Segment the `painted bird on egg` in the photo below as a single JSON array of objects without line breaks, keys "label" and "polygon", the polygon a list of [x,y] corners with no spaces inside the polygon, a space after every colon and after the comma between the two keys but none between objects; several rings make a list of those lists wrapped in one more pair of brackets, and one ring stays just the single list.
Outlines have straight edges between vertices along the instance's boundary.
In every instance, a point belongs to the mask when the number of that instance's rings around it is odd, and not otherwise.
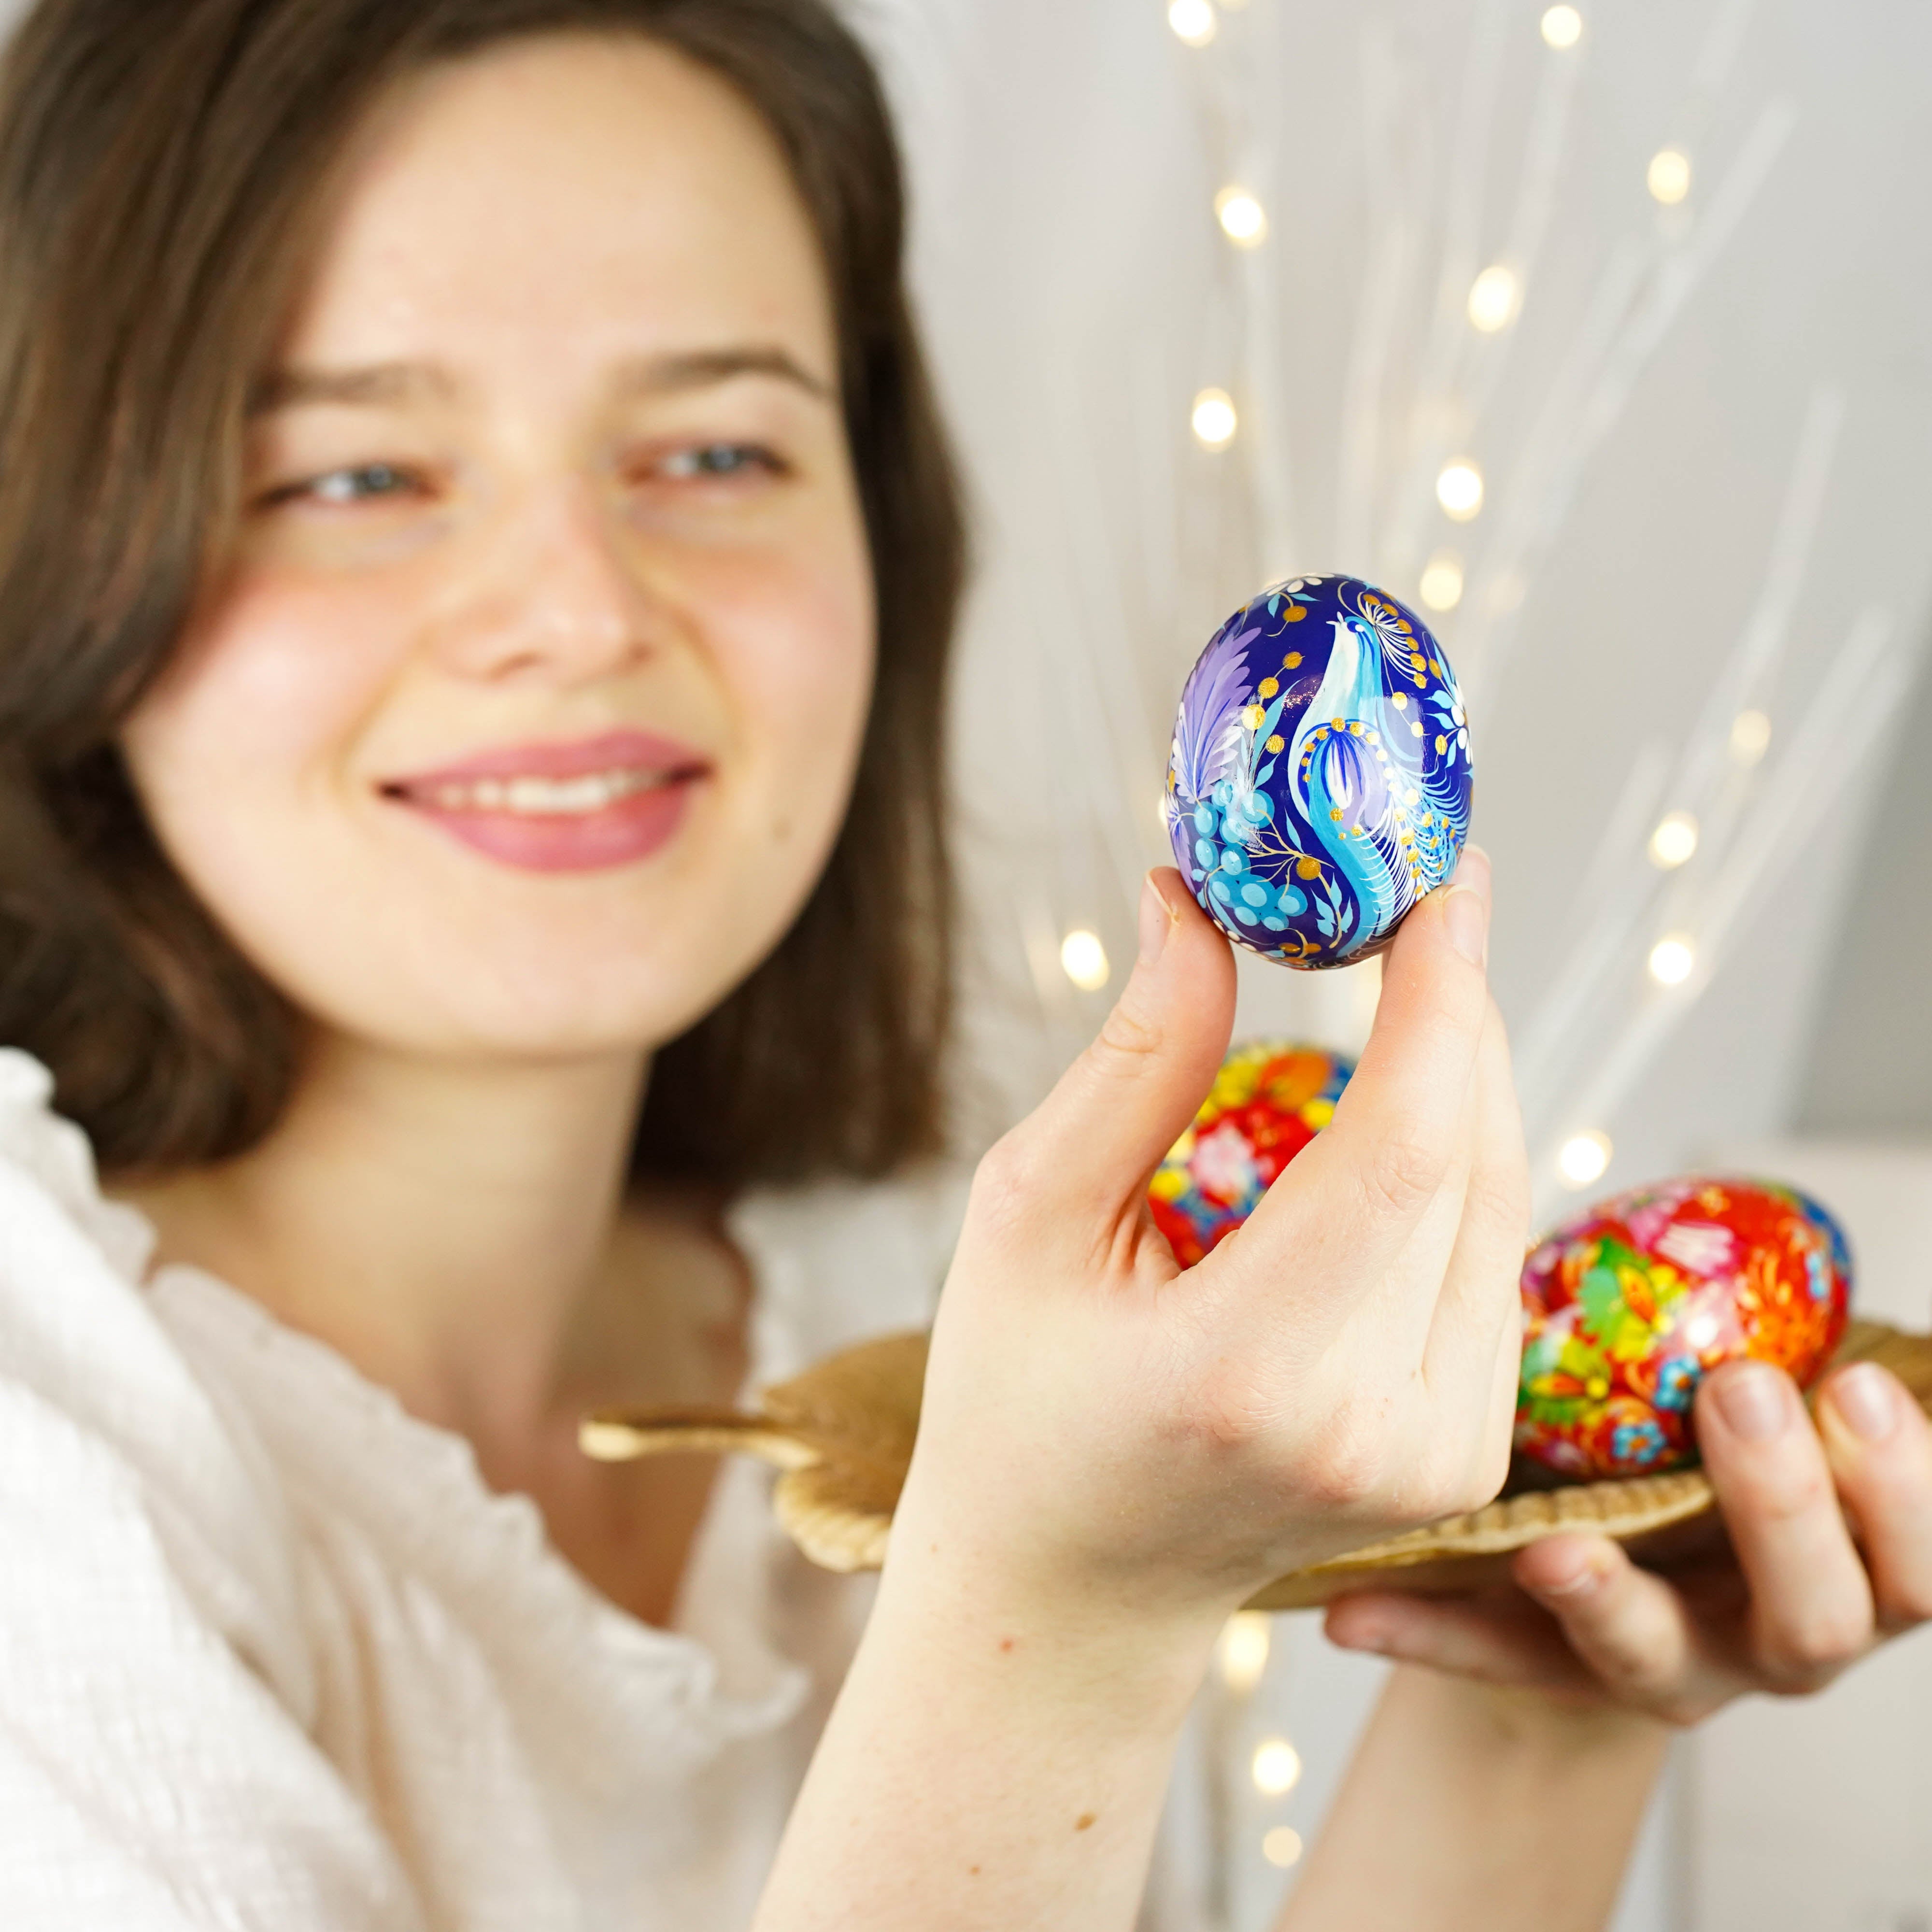
[{"label": "painted bird on egg", "polygon": [[1442,650],[1418,616],[1385,593],[1349,576],[1294,577],[1259,596],[1223,624],[1196,662],[1181,694],[1164,806],[1177,862],[1204,908],[1234,941],[1274,961],[1304,969],[1345,965],[1382,946],[1414,903],[1453,874],[1468,829],[1472,790],[1467,722],[1460,688]]},{"label": "painted bird on egg", "polygon": [[1599,1205],[1556,1231],[1532,1250],[1520,1277],[1525,1336],[1515,1438],[1518,1450],[1563,1475],[1583,1480],[1656,1474],[1695,1460],[1691,1414],[1703,1374],[1723,1361],[1747,1355],[1783,1367],[1803,1387],[1829,1363],[1847,1322],[1852,1265],[1843,1232],[1825,1209],[1795,1190],[1770,1184],[1694,1177],[1638,1190]]},{"label": "painted bird on egg", "polygon": [[1263,1041],[1238,1047],[1225,1059],[1209,1095],[1154,1175],[1148,1192],[1154,1219],[1183,1268],[1192,1267],[1245,1222],[1282,1170],[1328,1124],[1354,1069],[1352,1062],[1318,1047],[1292,1042]]}]

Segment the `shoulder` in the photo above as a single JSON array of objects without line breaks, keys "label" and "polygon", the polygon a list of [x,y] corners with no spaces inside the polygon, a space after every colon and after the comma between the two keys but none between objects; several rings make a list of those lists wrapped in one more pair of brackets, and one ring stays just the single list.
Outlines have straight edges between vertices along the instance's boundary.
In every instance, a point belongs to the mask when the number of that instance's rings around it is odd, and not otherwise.
[{"label": "shoulder", "polygon": [[727,1218],[730,1232],[752,1268],[758,1288],[756,1346],[760,1380],[771,1381],[794,1372],[820,1356],[873,1335],[928,1325],[956,1245],[970,1180],[970,1168],[935,1162],[882,1181],[827,1180],[801,1187],[754,1190],[734,1203]]},{"label": "shoulder", "polygon": [[303,1613],[300,1557],[274,1469],[230,1391],[204,1378],[170,1333],[142,1282],[153,1241],[143,1217],[102,1197],[86,1136],[51,1112],[51,1080],[26,1055],[0,1048],[0,1655],[6,1658],[5,1724],[0,1726],[0,1806],[14,1850],[0,1864],[0,1923],[28,1932],[72,1924],[85,1900],[91,1921],[152,1932],[229,1922],[416,1927],[415,1907],[391,1853],[309,1735],[317,1691]]},{"label": "shoulder", "polygon": [[0,1186],[11,1204],[28,1210],[24,1226],[0,1226],[0,1238],[10,1250],[19,1242],[45,1243],[56,1225],[68,1231],[113,1273],[130,1282],[139,1281],[154,1246],[152,1229],[136,1211],[106,1201],[99,1190],[92,1148],[83,1131],[52,1112],[53,1078],[40,1062],[15,1048],[0,1048]]},{"label": "shoulder", "polygon": [[143,1216],[102,1196],[86,1136],[51,1111],[52,1081],[38,1063],[13,1049],[0,1049],[0,1518],[10,1559],[0,1570],[0,1620],[26,1612],[23,1597],[35,1580],[52,1587],[53,1572],[15,1560],[58,1512],[60,1550],[88,1568],[133,1581],[149,1563],[167,1572],[170,1595],[244,1652],[286,1694],[302,1697],[306,1669],[286,1635],[296,1621],[294,1557],[276,1482],[234,1404],[206,1382],[167,1328],[142,1284],[154,1240]]}]

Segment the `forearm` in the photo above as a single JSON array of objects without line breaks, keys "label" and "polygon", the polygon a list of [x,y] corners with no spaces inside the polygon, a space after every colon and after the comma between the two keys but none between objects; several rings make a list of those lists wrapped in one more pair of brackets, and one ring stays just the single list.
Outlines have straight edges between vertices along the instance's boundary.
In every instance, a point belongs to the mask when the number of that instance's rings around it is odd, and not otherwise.
[{"label": "forearm", "polygon": [[761,1932],[1010,1932],[1034,1926],[1060,1932],[1124,1932],[1134,1923],[1178,1731],[1212,1647],[1213,1622],[1161,1633],[1118,1630],[1112,1620],[1042,1616],[1005,1603],[970,1574],[949,1574],[940,1552],[921,1551],[921,1562],[890,1567],[867,1633],[816,1754],[754,1923]]},{"label": "forearm", "polygon": [[1668,1739],[1666,1728],[1642,1716],[1557,1706],[1537,1693],[1504,1690],[1418,1669],[1397,1669],[1370,1726],[1277,1932],[1599,1932],[1608,1916]]}]

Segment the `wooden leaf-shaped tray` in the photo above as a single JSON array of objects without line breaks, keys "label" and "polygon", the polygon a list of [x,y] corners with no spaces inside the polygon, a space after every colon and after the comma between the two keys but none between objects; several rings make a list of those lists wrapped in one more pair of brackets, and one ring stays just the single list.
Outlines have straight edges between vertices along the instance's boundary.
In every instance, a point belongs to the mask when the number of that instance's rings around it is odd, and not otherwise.
[{"label": "wooden leaf-shaped tray", "polygon": [[[580,1446],[592,1458],[616,1462],[658,1453],[734,1451],[758,1456],[782,1469],[773,1499],[779,1520],[808,1558],[826,1568],[847,1573],[880,1568],[916,1431],[927,1348],[925,1334],[898,1334],[849,1348],[765,1392],[758,1412],[670,1408],[596,1414],[580,1425]],[[1372,1586],[1433,1592],[1468,1590],[1501,1579],[1510,1554],[1540,1537],[1569,1529],[1614,1537],[1651,1562],[1665,1564],[1720,1535],[1711,1485],[1696,1469],[1630,1480],[1547,1486],[1520,1467],[1498,1499],[1483,1509],[1364,1547],[1282,1578],[1256,1596],[1250,1607],[1279,1610],[1320,1604],[1349,1590]],[[1852,1323],[1836,1360],[1875,1360],[1898,1375],[1921,1404],[1932,1410],[1932,1340],[1870,1322]]]}]

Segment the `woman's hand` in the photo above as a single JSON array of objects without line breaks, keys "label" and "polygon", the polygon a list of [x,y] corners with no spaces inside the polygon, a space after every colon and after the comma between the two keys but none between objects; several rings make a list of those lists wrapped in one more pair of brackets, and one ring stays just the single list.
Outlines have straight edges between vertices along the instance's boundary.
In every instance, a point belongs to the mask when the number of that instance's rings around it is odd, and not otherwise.
[{"label": "woman's hand", "polygon": [[1228,946],[1169,870],[1144,890],[1141,961],[1097,1043],[982,1166],[934,1331],[918,1438],[871,1621],[812,1766],[758,1918],[759,1932],[843,1932],[904,1926],[963,1932],[1051,1924],[1059,1932],[1122,1932],[1133,1922],[1178,1736],[1226,1612],[1279,1571],[1489,1498],[1504,1476],[1520,1350],[1516,1277],[1527,1229],[1527,1176],[1502,1032],[1484,986],[1489,867],[1469,854],[1454,889],[1426,898],[1404,923],[1387,958],[1376,1031],[1330,1126],[1278,1179],[1241,1232],[1184,1275],[1147,1209],[1147,1181],[1209,1088],[1230,1035],[1234,979]]},{"label": "woman's hand", "polygon": [[1039,1109],[992,1150],[981,1167],[934,1335],[917,1450],[894,1532],[893,1557],[910,1542],[1056,1614],[1108,1606],[1147,1626],[1168,1610],[1216,1618],[1279,1573],[1490,1498],[1505,1472],[1520,1340],[1516,1281],[1528,1222],[1527,1174],[1503,1031],[1484,985],[1490,867],[1472,852],[1453,887],[1420,903],[1388,953],[1376,1030],[1329,1128],[1281,1175],[1240,1232],[1183,1274],[1146,1208],[1148,1178],[1207,1092],[1229,1040],[1234,980],[1228,946],[1171,870],[1151,874],[1142,898],[1141,962],[1100,1036]]},{"label": "woman's hand", "polygon": [[1540,1688],[1568,1701],[1622,1705],[1678,1725],[1696,1722],[1744,1691],[1798,1695],[1818,1690],[1886,1637],[1932,1618],[1932,1424],[1898,1378],[1871,1363],[1847,1366],[1822,1385],[1814,1426],[1790,1378],[1767,1365],[1738,1362],[1712,1374],[1698,1393],[1698,1442],[1721,1508],[1731,1546],[1666,1578],[1641,1569],[1612,1541],[1574,1534],[1552,1536],[1519,1553],[1513,1568],[1518,1589],[1451,1600],[1364,1594],[1337,1601],[1328,1615],[1333,1641],[1498,1684]]}]

